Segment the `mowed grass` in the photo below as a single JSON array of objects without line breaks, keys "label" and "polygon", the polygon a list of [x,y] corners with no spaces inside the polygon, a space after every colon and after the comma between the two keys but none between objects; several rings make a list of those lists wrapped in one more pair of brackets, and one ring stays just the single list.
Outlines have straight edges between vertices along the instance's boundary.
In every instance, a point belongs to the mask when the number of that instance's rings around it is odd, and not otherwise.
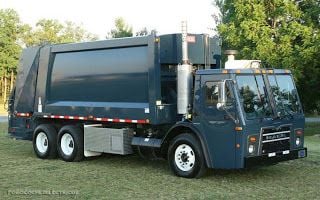
[{"label": "mowed grass", "polygon": [[[312,130],[305,139],[309,152],[308,158],[285,162],[273,166],[269,166],[248,170],[210,170],[205,177],[198,179],[185,179],[174,176],[170,171],[166,161],[146,161],[135,155],[129,156],[105,155],[81,162],[69,163],[57,159],[51,160],[40,160],[34,155],[31,142],[14,140],[7,137],[7,124],[0,122],[0,199],[320,199],[320,138],[319,134],[320,124],[312,125]],[[12,194],[12,191],[25,191],[30,193],[40,191],[76,192],[76,195],[64,195]],[[311,128],[307,124],[307,130]]]},{"label": "mowed grass", "polygon": [[314,122],[310,123],[307,123],[306,127],[305,128],[305,134],[306,136],[319,135],[320,137],[320,123],[318,122]]}]

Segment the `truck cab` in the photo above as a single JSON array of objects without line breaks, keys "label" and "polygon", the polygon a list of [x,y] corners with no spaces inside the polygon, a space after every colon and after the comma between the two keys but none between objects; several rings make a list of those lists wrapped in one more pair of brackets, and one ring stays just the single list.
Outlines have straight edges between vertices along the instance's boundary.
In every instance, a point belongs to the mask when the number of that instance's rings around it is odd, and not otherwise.
[{"label": "truck cab", "polygon": [[259,164],[275,163],[284,160],[306,157],[306,150],[303,145],[304,116],[292,75],[289,70],[275,69],[264,69],[254,68],[252,69],[232,69],[198,70],[195,76],[195,85],[193,117],[192,123],[205,136],[208,149],[208,153],[212,159],[210,162],[214,168],[241,168],[253,166]]}]

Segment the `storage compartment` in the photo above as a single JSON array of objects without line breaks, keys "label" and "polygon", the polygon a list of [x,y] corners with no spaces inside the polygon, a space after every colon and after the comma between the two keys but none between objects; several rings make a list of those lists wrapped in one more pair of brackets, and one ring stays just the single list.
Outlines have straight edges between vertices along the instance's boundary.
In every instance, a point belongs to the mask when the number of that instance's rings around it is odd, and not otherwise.
[{"label": "storage compartment", "polygon": [[100,125],[85,125],[84,130],[84,151],[109,153],[125,155],[133,153],[131,145],[131,141],[133,136],[133,130],[125,128],[121,129],[105,128]]}]

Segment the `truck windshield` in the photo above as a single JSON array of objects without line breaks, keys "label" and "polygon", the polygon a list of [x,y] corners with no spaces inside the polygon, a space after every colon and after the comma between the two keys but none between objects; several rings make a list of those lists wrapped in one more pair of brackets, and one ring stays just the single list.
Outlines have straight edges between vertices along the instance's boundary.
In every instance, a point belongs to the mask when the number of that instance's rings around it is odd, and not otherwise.
[{"label": "truck windshield", "polygon": [[292,78],[290,75],[269,75],[268,78],[271,88],[272,94],[274,98],[276,106],[278,112],[285,115],[289,114],[290,115],[296,113],[301,112],[300,106],[297,94],[297,92],[294,86]]},{"label": "truck windshield", "polygon": [[270,105],[270,102],[266,93],[266,88],[262,75],[240,75],[236,77],[236,78],[244,111],[245,111],[247,119],[262,118],[267,117],[271,117],[273,113],[272,114],[272,109]]}]

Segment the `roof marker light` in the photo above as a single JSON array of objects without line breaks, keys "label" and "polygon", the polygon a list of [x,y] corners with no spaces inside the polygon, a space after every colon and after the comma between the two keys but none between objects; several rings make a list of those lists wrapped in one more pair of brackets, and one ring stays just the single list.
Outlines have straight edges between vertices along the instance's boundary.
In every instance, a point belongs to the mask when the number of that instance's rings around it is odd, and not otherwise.
[{"label": "roof marker light", "polygon": [[273,74],[273,70],[268,70],[269,75],[270,74]]}]

